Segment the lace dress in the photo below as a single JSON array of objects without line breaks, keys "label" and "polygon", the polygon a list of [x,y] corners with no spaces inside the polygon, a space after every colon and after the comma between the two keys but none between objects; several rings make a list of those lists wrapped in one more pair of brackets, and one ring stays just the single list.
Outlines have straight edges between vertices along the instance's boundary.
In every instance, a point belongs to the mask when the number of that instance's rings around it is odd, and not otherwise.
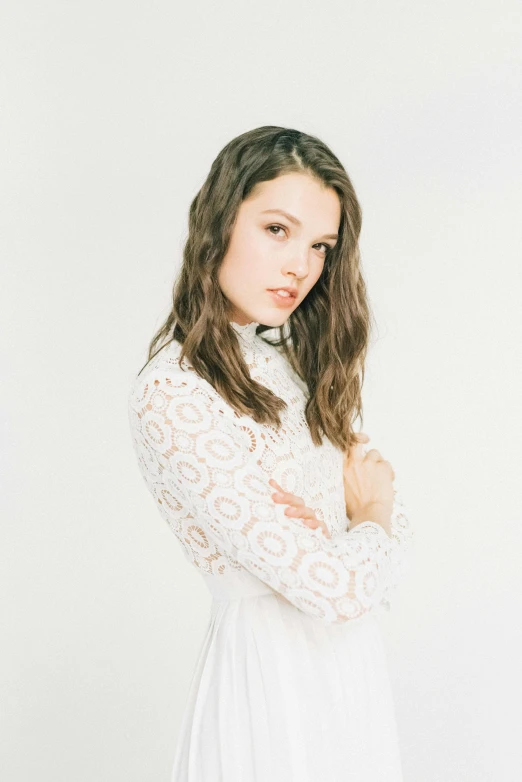
[{"label": "lace dress", "polygon": [[[257,322],[242,326],[232,323],[252,377],[287,402],[280,431],[235,412],[187,362],[177,363],[181,346],[175,341],[164,347],[133,382],[129,398],[130,426],[140,469],[160,513],[177,538],[189,562],[198,569],[212,596],[209,622],[194,669],[174,758],[171,782],[401,782],[402,774],[393,700],[376,609],[389,609],[389,595],[402,575],[413,531],[395,488],[391,539],[379,525],[368,520],[350,530],[344,503],[341,450],[324,437],[321,447],[312,442],[305,416],[306,388],[280,352],[256,333]],[[286,506],[272,501],[271,476],[286,490],[301,496],[330,529],[331,538],[284,514]]]}]

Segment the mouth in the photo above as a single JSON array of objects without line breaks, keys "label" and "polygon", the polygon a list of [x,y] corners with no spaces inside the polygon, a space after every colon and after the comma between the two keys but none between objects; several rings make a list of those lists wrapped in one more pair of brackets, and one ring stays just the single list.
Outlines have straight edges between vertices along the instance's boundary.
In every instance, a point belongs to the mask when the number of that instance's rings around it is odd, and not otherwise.
[{"label": "mouth", "polygon": [[277,293],[283,296],[291,297],[293,299],[297,298],[297,289],[292,288],[288,287],[282,287],[284,288],[272,289],[267,289],[273,293]]},{"label": "mouth", "polygon": [[279,306],[286,307],[290,307],[294,305],[297,295],[293,291],[289,291],[285,289],[268,289],[268,291],[271,295],[275,303]]}]

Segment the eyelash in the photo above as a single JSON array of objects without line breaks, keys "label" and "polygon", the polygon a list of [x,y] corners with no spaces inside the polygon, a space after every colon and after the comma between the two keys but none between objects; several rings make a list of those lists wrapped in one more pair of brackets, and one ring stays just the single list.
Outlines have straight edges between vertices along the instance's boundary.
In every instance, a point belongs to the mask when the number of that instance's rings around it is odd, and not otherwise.
[{"label": "eyelash", "polygon": [[[325,256],[330,252],[331,252],[333,248],[329,245],[325,243],[319,243],[317,244],[321,244],[326,247]],[[281,228],[282,230],[286,230],[284,226],[279,225],[275,224],[272,224],[267,227],[267,231],[268,230],[272,228]],[[276,234],[271,233],[272,236],[276,236]]]}]

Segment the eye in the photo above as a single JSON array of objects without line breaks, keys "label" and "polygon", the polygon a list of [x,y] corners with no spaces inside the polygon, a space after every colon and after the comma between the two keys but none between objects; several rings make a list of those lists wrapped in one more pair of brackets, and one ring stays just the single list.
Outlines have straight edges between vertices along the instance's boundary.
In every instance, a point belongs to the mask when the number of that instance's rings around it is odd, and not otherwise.
[{"label": "eye", "polygon": [[[277,225],[274,224],[267,227],[267,230],[269,230],[273,228],[280,230],[285,230],[283,226]],[[279,236],[279,234],[275,234],[271,232],[273,236]]]},{"label": "eye", "polygon": [[325,255],[329,253],[333,248],[329,245],[325,243],[318,243],[320,244],[315,246],[321,246],[321,245],[325,247],[324,255],[325,253]]},{"label": "eye", "polygon": [[[281,231],[281,230],[286,232],[286,228],[280,225],[274,224],[270,224],[272,225],[267,226],[267,230],[271,233],[272,236],[279,236],[279,233],[275,233],[270,229],[276,229],[276,231]],[[324,253],[325,256],[334,248],[326,243],[319,243],[314,246],[322,246],[325,248]]]}]

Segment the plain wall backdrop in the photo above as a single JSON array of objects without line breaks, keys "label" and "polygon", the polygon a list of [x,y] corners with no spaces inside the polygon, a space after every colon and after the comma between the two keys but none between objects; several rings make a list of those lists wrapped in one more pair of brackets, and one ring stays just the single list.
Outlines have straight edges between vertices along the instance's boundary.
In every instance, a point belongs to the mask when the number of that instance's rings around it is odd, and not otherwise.
[{"label": "plain wall backdrop", "polygon": [[8,2],[1,11],[1,402],[2,532],[0,674],[0,777],[8,782],[168,782],[186,694],[209,614],[211,596],[161,518],[139,474],[131,444],[126,407],[129,384],[145,361],[148,342],[166,314],[186,235],[188,208],[219,150],[236,135],[260,125],[290,126],[321,137],[344,163],[363,207],[362,264],[378,326],[373,336],[363,394],[364,430],[393,466],[416,531],[415,559],[389,613],[381,617],[400,732],[405,782],[515,782],[521,779],[521,497],[521,247],[522,5],[515,1],[297,2],[230,3],[120,2]]}]

